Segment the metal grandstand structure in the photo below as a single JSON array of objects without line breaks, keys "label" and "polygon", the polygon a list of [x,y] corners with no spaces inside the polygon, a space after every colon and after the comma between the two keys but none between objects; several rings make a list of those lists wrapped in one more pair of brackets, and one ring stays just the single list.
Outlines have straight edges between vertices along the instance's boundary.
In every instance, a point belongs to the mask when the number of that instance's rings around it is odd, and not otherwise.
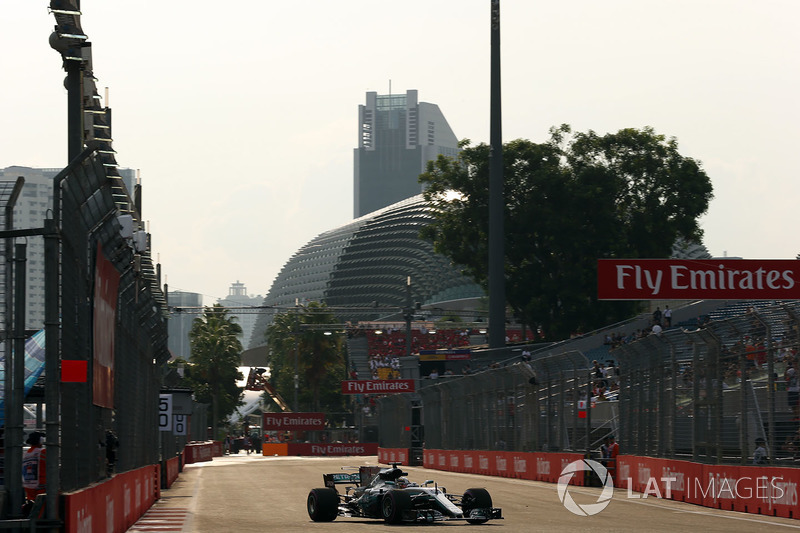
[{"label": "metal grandstand structure", "polygon": [[800,301],[752,301],[723,304],[709,313],[666,330],[614,348],[608,354],[619,367],[619,374],[609,373],[606,391],[598,397],[591,361],[584,352],[571,349],[570,343],[548,346],[523,358],[510,348],[494,354],[494,365],[486,365],[473,374],[434,380],[421,380],[417,395],[386,396],[378,401],[381,446],[411,448],[410,434],[402,429],[411,425],[412,403],[418,407],[426,448],[533,451],[574,451],[591,454],[608,434],[616,434],[623,453],[690,460],[713,464],[745,464],[751,462],[756,437],[766,439],[771,465],[800,466],[800,412],[793,409],[784,374],[789,363],[795,364],[800,340]]}]

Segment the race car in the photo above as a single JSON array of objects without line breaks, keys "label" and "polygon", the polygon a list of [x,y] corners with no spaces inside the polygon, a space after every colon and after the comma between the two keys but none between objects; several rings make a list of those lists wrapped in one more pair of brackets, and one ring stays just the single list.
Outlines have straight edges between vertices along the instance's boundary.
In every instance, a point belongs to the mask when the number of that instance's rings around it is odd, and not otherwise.
[{"label": "race car", "polygon": [[[428,523],[450,520],[464,520],[472,524],[482,524],[491,519],[502,519],[501,509],[494,508],[488,491],[482,488],[470,488],[461,495],[450,494],[432,480],[425,481],[421,486],[408,480],[407,473],[402,471],[397,463],[393,463],[388,469],[377,466],[359,466],[356,472],[323,474],[324,487],[311,490],[307,499],[307,511],[312,521],[327,522],[335,520],[339,516],[383,519],[387,523]],[[337,489],[337,485],[348,484],[343,495]]]}]

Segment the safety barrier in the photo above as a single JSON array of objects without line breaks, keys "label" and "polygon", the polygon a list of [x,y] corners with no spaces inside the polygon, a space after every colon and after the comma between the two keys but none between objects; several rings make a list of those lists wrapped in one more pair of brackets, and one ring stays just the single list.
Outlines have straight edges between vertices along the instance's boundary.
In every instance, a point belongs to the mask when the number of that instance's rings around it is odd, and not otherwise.
[{"label": "safety barrier", "polygon": [[78,491],[63,494],[65,523],[64,528],[65,533],[74,533],[90,531],[126,531],[141,517],[160,496],[160,465],[152,465],[115,475],[106,481]]},{"label": "safety barrier", "polygon": [[[567,465],[574,461],[583,459],[584,455],[576,453],[543,453],[503,451],[459,450],[426,450],[423,455],[423,466],[427,468],[455,472],[552,482],[557,482],[561,472]],[[583,485],[584,481],[583,476],[573,476],[570,484]]]},{"label": "safety barrier", "polygon": [[179,455],[164,461],[164,469],[163,471],[164,475],[162,479],[162,489],[169,489],[171,486],[178,477],[181,469],[181,456]]},{"label": "safety barrier", "polygon": [[377,455],[378,451],[378,447],[377,443],[263,443],[262,448],[263,456],[358,456]]},{"label": "safety barrier", "polygon": [[615,486],[642,493],[642,497],[654,497],[682,501],[712,508],[796,519],[800,517],[798,505],[798,486],[800,482],[800,470],[795,468],[760,466],[708,465],[686,461],[634,456],[618,456],[619,475]]},{"label": "safety barrier", "polygon": [[[635,499],[655,498],[675,500],[711,508],[795,519],[800,518],[798,490],[800,483],[800,469],[787,467],[721,465],[710,465],[679,460],[626,455],[619,455],[617,459],[617,472],[614,482],[616,489],[627,489],[627,496],[614,496]],[[565,467],[572,462],[585,458],[581,453],[535,453],[502,451],[424,450],[424,468],[446,471],[523,479],[556,483]],[[404,449],[379,448],[378,461],[385,464],[396,462],[392,457],[399,458]],[[582,476],[573,476],[570,483],[583,486],[587,480]]]},{"label": "safety barrier", "polygon": [[213,457],[219,457],[223,455],[223,446],[221,442],[217,441],[210,441],[206,442],[197,442],[187,444],[184,449],[184,464],[190,464],[198,462],[211,461]]},{"label": "safety barrier", "polygon": [[409,465],[410,450],[406,448],[384,448],[378,447],[378,462],[386,464],[397,463],[403,465]]}]

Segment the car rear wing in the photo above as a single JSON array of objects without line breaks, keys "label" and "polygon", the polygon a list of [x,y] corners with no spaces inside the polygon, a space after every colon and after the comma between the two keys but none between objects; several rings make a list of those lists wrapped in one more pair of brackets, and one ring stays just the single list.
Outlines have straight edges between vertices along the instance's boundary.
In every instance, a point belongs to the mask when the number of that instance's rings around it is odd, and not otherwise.
[{"label": "car rear wing", "polygon": [[325,487],[333,488],[337,485],[342,484],[359,484],[360,480],[360,477],[358,473],[331,473],[329,474],[323,474],[324,483]]},{"label": "car rear wing", "polygon": [[357,486],[367,486],[375,476],[382,470],[380,466],[359,466],[358,472],[348,473],[344,472],[336,473],[323,474],[324,483],[325,487],[333,488],[337,485],[342,484],[354,484]]}]

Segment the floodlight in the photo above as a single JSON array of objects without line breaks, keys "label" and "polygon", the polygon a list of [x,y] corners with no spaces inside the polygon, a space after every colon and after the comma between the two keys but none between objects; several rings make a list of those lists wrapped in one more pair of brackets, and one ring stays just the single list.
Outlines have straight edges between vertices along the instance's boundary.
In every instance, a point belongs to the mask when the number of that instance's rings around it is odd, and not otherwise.
[{"label": "floodlight", "polygon": [[79,4],[78,0],[51,0],[50,2],[49,9],[51,13],[61,14],[80,15]]}]

